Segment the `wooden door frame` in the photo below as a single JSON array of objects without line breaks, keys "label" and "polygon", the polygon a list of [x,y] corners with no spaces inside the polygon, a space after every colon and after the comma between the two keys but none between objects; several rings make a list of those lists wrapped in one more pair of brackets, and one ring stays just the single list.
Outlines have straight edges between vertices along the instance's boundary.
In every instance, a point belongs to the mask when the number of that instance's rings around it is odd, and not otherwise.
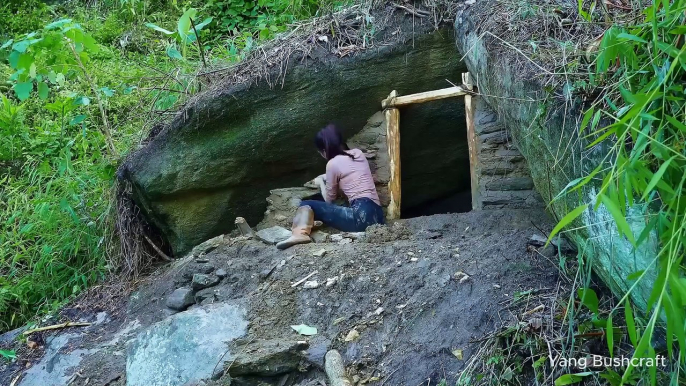
[{"label": "wooden door frame", "polygon": [[381,104],[385,114],[387,139],[387,148],[389,159],[390,180],[388,184],[390,199],[387,215],[388,220],[400,219],[401,213],[401,172],[400,149],[400,114],[399,107],[417,103],[421,103],[453,97],[464,96],[468,147],[469,147],[470,177],[472,197],[472,209],[478,209],[478,177],[476,171],[477,159],[476,137],[474,127],[474,105],[472,97],[474,90],[469,73],[462,73],[462,80],[464,85],[403,96],[398,96],[395,90],[390,93],[389,97],[383,100]]}]

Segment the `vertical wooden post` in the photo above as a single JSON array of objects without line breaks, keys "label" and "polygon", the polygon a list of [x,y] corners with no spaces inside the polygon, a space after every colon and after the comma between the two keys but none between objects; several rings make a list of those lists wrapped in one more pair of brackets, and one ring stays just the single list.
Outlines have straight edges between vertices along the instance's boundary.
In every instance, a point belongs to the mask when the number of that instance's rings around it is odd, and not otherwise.
[{"label": "vertical wooden post", "polygon": [[[474,101],[472,95],[465,95],[464,99],[466,118],[467,139],[469,151],[471,189],[472,205],[472,209],[477,210],[481,209],[481,201],[479,196],[480,188],[479,190],[478,167],[478,153],[474,123]],[[462,74],[462,81],[465,88],[472,92],[474,88],[471,82],[470,75],[468,72]]]},{"label": "vertical wooden post", "polygon": [[[399,122],[400,114],[398,108],[387,108],[385,111],[385,117],[387,128],[387,145],[389,157],[390,171],[390,178],[388,186],[389,187],[390,201],[388,208],[387,216],[389,220],[400,219],[401,197],[401,174],[400,151],[400,143]],[[394,89],[389,96],[389,99],[394,98],[398,95]]]}]

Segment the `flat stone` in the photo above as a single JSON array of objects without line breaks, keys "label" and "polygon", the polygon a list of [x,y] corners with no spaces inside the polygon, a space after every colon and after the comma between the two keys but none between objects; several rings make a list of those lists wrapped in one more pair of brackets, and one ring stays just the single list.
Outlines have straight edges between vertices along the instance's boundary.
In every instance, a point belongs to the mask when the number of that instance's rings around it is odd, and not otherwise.
[{"label": "flat stone", "polygon": [[320,249],[320,250],[313,252],[313,256],[318,257],[323,257],[327,252],[327,250],[325,249]]},{"label": "flat stone", "polygon": [[283,227],[279,226],[274,226],[256,232],[257,237],[261,240],[269,244],[275,244],[286,239],[291,236],[291,232]]},{"label": "flat stone", "polygon": [[216,276],[221,279],[227,276],[227,272],[223,269],[219,269],[215,271],[215,276]]},{"label": "flat stone", "polygon": [[336,243],[341,241],[345,237],[341,234],[334,234],[330,236],[330,239],[331,241]]},{"label": "flat stone", "polygon": [[65,386],[73,374],[70,370],[76,368],[81,362],[84,356],[92,354],[95,350],[84,349],[66,350],[62,349],[67,347],[72,339],[76,340],[79,334],[62,334],[49,337],[46,339],[45,352],[41,360],[26,371],[19,386]]},{"label": "flat stone", "polygon": [[214,286],[219,283],[219,277],[203,274],[194,274],[192,281],[192,288],[197,291],[206,288]]},{"label": "flat stone", "polygon": [[191,254],[197,257],[212,251],[224,243],[224,235],[220,235],[210,239],[198,245],[192,249]]},{"label": "flat stone", "polygon": [[313,231],[310,236],[315,243],[323,243],[327,241],[329,237],[329,234],[325,232],[321,231]]},{"label": "flat stone", "polygon": [[178,311],[183,311],[191,305],[195,303],[194,297],[191,289],[185,288],[178,288],[167,298],[166,305],[170,309]]},{"label": "flat stone", "polygon": [[232,304],[222,303],[192,309],[172,316],[149,327],[137,335],[135,339],[129,342],[127,349],[126,386],[179,386],[195,381],[211,378],[215,369],[221,371],[224,365],[233,361],[235,354],[227,350],[227,343],[242,337],[246,334],[248,324],[245,309]]},{"label": "flat stone", "polygon": [[231,363],[228,372],[231,377],[246,376],[272,376],[287,373],[297,369],[303,356],[301,351],[308,348],[308,344],[303,341],[289,341],[281,339],[275,339],[273,340],[256,340],[243,347],[238,347],[238,353]]}]

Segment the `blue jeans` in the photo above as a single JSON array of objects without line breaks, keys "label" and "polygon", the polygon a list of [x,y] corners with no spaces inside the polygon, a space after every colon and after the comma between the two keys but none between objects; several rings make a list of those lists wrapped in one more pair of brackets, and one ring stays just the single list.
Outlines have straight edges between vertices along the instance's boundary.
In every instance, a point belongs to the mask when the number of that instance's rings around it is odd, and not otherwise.
[{"label": "blue jeans", "polygon": [[301,202],[300,206],[310,206],[314,213],[315,220],[320,220],[325,224],[338,230],[345,232],[358,232],[365,231],[368,226],[375,224],[385,224],[382,207],[369,198],[359,198],[351,202],[350,207],[344,207],[322,201],[310,200],[305,200]]}]

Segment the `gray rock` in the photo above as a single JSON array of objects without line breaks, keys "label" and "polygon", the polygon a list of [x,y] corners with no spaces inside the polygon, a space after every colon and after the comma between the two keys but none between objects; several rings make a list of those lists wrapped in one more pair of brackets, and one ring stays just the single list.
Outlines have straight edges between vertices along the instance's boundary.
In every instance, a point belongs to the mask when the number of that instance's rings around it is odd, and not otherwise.
[{"label": "gray rock", "polygon": [[227,272],[223,269],[220,269],[216,270],[215,274],[218,278],[222,279],[227,276]]},{"label": "gray rock", "polygon": [[194,274],[192,281],[192,288],[197,291],[206,288],[214,286],[219,283],[219,277],[203,274]]},{"label": "gray rock", "polygon": [[222,303],[193,309],[172,316],[147,328],[127,345],[126,381],[127,386],[178,386],[212,377],[216,367],[220,372],[225,363],[231,363],[235,354],[227,350],[227,343],[245,335],[248,324],[244,308],[232,304]]},{"label": "gray rock", "polygon": [[215,290],[212,288],[207,288],[197,292],[194,297],[194,302],[199,304],[203,304],[207,299],[209,299],[213,301],[215,300]]},{"label": "gray rock", "polygon": [[[311,137],[335,115],[343,127],[362,129],[367,119],[379,109],[379,104],[393,88],[408,93],[446,87],[445,78],[465,71],[447,31],[426,34],[433,30],[433,24],[392,23],[392,27],[378,32],[378,36],[390,36],[400,26],[396,41],[385,42],[382,50],[368,50],[341,58],[322,49],[314,58],[303,61],[293,57],[280,63],[289,67],[281,87],[271,87],[283,66],[277,64],[270,75],[224,86],[214,92],[201,93],[143,147],[131,154],[118,170],[118,177],[132,182],[134,199],[166,237],[176,254],[183,254],[202,241],[234,229],[233,219],[240,215],[250,223],[257,223],[264,215],[264,199],[270,190],[280,186],[290,186],[304,175],[314,176],[323,171],[320,156],[311,149]],[[426,152],[426,143],[440,138],[445,145],[429,158],[435,165],[439,159],[443,169],[429,171],[453,176],[458,167],[454,160],[468,156],[466,151],[457,151],[450,142],[441,139],[454,137],[455,127],[447,124],[442,133],[437,134],[436,120],[465,121],[460,98],[444,102],[438,100],[402,117],[417,135],[403,134],[403,140],[416,145],[403,154],[403,167],[419,179],[403,179],[403,187],[426,183],[426,163],[416,159]],[[433,198],[444,196],[446,187],[426,190]],[[287,139],[289,146],[284,146],[278,138]],[[313,71],[319,65],[327,71]],[[284,119],[283,111],[288,111],[288,119]],[[432,135],[425,134],[430,128]]]},{"label": "gray rock", "polygon": [[280,226],[274,226],[269,228],[263,229],[257,232],[256,234],[259,239],[267,243],[271,244],[275,244],[286,239],[291,236],[291,231],[288,230]]},{"label": "gray rock", "polygon": [[205,263],[206,264],[202,264],[197,267],[196,270],[197,273],[208,274],[212,273],[215,269],[215,268],[213,265]]},{"label": "gray rock", "polygon": [[166,305],[169,308],[178,311],[183,311],[195,302],[193,294],[191,289],[185,288],[178,288],[167,298]]},{"label": "gray rock", "polygon": [[308,348],[308,344],[302,341],[290,341],[279,339],[272,340],[256,340],[245,346],[239,348],[238,354],[230,365],[228,372],[232,377],[244,376],[248,375],[253,376],[272,376],[293,371],[297,369],[303,356],[301,351]]},{"label": "gray rock", "polygon": [[325,232],[321,231],[313,231],[310,236],[315,243],[323,243],[327,241],[329,237],[329,234]]},{"label": "gray rock", "polygon": [[7,332],[0,335],[0,345],[8,345],[13,342],[16,338],[18,336],[25,331],[28,327],[29,326],[25,326]]},{"label": "gray rock", "polygon": [[191,252],[192,255],[198,257],[211,251],[215,249],[224,243],[224,235],[220,235],[205,241],[198,245],[193,248]]}]

